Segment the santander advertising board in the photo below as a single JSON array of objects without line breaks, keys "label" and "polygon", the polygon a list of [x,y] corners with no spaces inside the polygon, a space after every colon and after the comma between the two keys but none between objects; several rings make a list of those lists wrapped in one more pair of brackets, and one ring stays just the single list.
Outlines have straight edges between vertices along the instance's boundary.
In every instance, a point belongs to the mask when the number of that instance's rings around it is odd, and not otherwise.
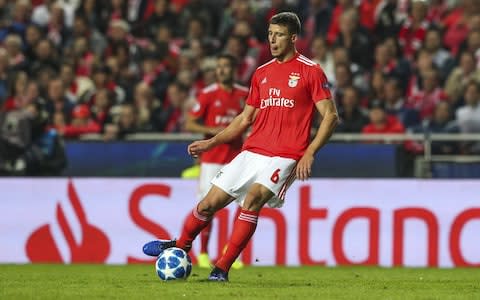
[{"label": "santander advertising board", "polygon": [[[406,180],[311,179],[305,182],[295,182],[287,193],[285,205],[281,209],[263,208],[256,233],[242,255],[243,262],[252,265],[372,265],[387,266],[444,267],[480,266],[480,181]],[[38,263],[42,262],[127,264],[134,263],[148,263],[154,260],[143,255],[141,249],[143,243],[155,238],[177,238],[184,219],[196,204],[196,180],[168,179],[142,179],[74,178],[70,179],[0,179],[1,199],[0,204],[0,263]],[[237,204],[233,204],[217,213],[213,221],[214,226],[210,249],[213,260],[222,251],[231,230]],[[200,245],[195,241],[191,254],[194,261]]]}]

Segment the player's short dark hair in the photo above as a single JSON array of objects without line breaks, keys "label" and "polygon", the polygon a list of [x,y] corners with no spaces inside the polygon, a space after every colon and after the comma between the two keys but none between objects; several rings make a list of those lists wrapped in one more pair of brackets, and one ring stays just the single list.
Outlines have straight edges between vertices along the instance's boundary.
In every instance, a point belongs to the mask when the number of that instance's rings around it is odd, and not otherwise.
[{"label": "player's short dark hair", "polygon": [[282,12],[275,15],[270,19],[269,24],[272,24],[286,26],[288,29],[289,33],[294,34],[299,34],[301,29],[301,24],[299,18],[295,13],[291,12]]},{"label": "player's short dark hair", "polygon": [[217,56],[217,59],[225,59],[229,61],[231,66],[234,68],[237,66],[237,58],[232,55],[228,53],[222,53]]}]

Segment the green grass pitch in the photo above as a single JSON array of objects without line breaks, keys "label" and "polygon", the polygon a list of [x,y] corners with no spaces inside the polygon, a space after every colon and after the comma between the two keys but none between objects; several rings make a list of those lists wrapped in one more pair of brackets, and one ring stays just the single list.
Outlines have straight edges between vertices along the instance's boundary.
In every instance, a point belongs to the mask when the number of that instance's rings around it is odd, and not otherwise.
[{"label": "green grass pitch", "polygon": [[229,283],[205,282],[209,271],[195,267],[187,281],[162,282],[157,278],[153,265],[112,266],[98,265],[0,265],[0,299],[179,299],[300,299],[304,300],[313,299],[480,299],[480,269],[433,269],[354,267],[248,267],[241,270],[231,270]]}]

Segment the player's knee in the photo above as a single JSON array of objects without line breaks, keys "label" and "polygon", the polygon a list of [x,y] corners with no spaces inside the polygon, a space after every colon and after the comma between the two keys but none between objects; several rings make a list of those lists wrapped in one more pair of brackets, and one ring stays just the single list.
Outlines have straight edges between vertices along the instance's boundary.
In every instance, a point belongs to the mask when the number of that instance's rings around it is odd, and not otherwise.
[{"label": "player's knee", "polygon": [[260,211],[261,209],[268,201],[273,195],[273,193],[265,187],[259,184],[254,184],[248,192],[243,203],[242,208],[246,210],[256,211]]},{"label": "player's knee", "polygon": [[200,201],[197,208],[198,212],[202,215],[208,217],[212,217],[215,213],[226,205],[228,204],[229,200],[228,194],[226,198],[223,194],[221,194],[210,193]]},{"label": "player's knee", "polygon": [[244,210],[253,211],[260,211],[263,206],[264,205],[260,205],[257,203],[253,202],[249,202],[245,201],[242,207]]},{"label": "player's knee", "polygon": [[246,197],[244,202],[242,206],[243,209],[250,211],[260,211],[266,201],[263,201],[261,196],[262,195],[258,194],[249,193]]},{"label": "player's knee", "polygon": [[197,209],[198,213],[201,215],[209,218],[213,216],[218,209],[216,209],[216,207],[207,201],[203,200],[198,204]]}]

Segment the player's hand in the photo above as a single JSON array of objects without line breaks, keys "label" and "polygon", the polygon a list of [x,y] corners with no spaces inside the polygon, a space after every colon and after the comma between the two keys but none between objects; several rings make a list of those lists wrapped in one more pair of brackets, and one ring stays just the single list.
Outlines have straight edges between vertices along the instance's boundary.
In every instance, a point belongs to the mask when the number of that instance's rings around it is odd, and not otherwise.
[{"label": "player's hand", "polygon": [[297,164],[296,169],[296,177],[301,180],[303,181],[308,179],[311,175],[311,170],[314,159],[314,156],[310,154],[306,153],[302,156],[302,157]]},{"label": "player's hand", "polygon": [[208,140],[204,140],[196,141],[190,144],[187,149],[188,149],[188,153],[192,156],[196,158],[197,157],[202,153],[210,149],[211,147],[211,141],[209,138]]}]

